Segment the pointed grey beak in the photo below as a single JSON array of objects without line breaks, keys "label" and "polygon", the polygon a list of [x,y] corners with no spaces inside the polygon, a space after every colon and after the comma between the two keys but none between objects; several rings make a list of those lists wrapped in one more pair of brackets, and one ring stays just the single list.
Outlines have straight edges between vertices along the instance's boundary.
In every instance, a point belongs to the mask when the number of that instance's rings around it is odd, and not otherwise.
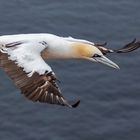
[{"label": "pointed grey beak", "polygon": [[119,66],[112,61],[107,58],[108,57],[102,56],[100,57],[98,57],[94,58],[96,62],[97,62],[107,65],[116,69],[120,69]]}]

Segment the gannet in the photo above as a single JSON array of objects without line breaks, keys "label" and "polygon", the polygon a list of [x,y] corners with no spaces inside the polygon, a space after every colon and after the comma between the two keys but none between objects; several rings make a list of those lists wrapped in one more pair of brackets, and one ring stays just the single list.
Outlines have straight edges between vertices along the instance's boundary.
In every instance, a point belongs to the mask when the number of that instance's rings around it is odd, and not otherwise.
[{"label": "gannet", "polygon": [[81,101],[79,100],[73,104],[70,104],[63,96],[57,84],[57,78],[51,67],[45,62],[45,60],[57,58],[62,59],[84,59],[104,64],[114,68],[119,69],[119,66],[115,63],[107,58],[105,55],[108,53],[114,53],[112,52],[121,53],[128,52],[132,51],[136,49],[140,46],[140,43],[135,40],[121,48],[122,49],[114,50],[105,48],[105,44],[99,44],[95,43],[85,40],[81,39],[77,39],[70,37],[62,37],[51,34],[43,33],[36,34],[26,34],[10,35],[6,35],[0,36],[0,68],[2,68],[14,82],[16,86],[20,89],[22,94],[29,99],[35,102],[39,101],[40,102],[48,103],[52,104],[56,104],[69,107],[77,107]]}]

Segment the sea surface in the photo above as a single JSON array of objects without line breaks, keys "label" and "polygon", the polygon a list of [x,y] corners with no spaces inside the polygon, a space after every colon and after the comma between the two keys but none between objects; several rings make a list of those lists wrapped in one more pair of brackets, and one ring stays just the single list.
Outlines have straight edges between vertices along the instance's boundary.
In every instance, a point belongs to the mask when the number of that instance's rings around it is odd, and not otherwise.
[{"label": "sea surface", "polygon": [[[4,72],[0,69],[0,140],[140,140],[140,49],[128,54],[116,54],[108,55],[108,57],[119,65],[121,69],[120,70],[116,70],[103,65],[82,60],[58,60],[48,61],[49,64],[53,69],[61,82],[59,85],[60,86],[64,96],[70,101],[80,99],[81,103],[79,107],[75,109],[53,105],[37,103],[33,103],[21,95],[19,90],[17,90],[13,83]],[[108,48],[118,48],[123,46],[135,38],[140,39],[140,0],[0,0],[0,35],[10,34],[31,33],[52,33],[61,36],[71,36],[77,38],[86,39],[90,41],[101,43],[108,41]]]}]

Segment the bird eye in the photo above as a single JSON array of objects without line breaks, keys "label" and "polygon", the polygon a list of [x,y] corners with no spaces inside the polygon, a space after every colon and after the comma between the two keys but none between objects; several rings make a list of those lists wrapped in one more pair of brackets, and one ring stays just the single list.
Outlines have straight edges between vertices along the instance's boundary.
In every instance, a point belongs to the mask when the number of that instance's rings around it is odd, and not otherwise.
[{"label": "bird eye", "polygon": [[100,55],[96,54],[94,54],[93,57],[102,57]]}]

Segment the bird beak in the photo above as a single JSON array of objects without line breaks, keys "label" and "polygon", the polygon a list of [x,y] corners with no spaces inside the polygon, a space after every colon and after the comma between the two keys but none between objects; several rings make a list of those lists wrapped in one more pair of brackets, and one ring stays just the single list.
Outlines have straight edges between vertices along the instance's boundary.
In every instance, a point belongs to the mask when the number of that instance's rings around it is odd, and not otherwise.
[{"label": "bird beak", "polygon": [[107,58],[108,57],[103,56],[99,57],[93,58],[95,61],[109,66],[116,69],[120,69],[119,66],[112,61]]}]

